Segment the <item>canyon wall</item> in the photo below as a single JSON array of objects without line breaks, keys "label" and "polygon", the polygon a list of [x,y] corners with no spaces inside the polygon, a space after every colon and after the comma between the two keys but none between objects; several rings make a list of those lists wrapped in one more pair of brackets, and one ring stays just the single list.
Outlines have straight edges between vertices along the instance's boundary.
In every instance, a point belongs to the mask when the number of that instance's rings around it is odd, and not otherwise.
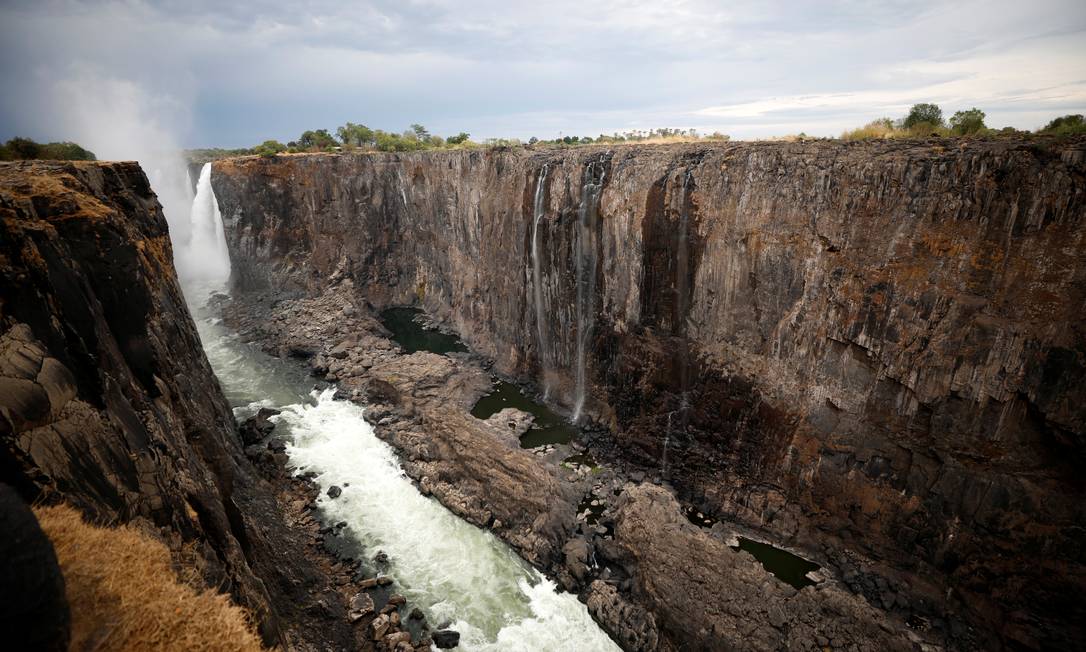
[{"label": "canyon wall", "polygon": [[237,290],[287,297],[319,293],[331,279],[348,276],[375,307],[416,302],[453,328],[504,375],[534,381],[555,402],[608,425],[613,452],[625,463],[661,473],[697,509],[775,533],[841,570],[855,554],[878,582],[841,579],[885,608],[916,595],[935,611],[962,611],[1009,646],[1074,648],[1083,635],[1086,533],[1081,475],[1086,427],[1086,222],[1086,140],[945,140],[873,143],[769,143],[448,151],[393,155],[301,155],[223,160],[214,165],[213,182],[226,225]]},{"label": "canyon wall", "polygon": [[241,452],[233,414],[208,363],[176,277],[166,220],[144,173],[136,163],[0,163],[0,481],[14,486],[26,501],[68,502],[96,523],[133,523],[165,541],[187,569],[196,568],[208,586],[231,593],[237,602],[251,611],[266,643],[280,642],[296,621],[307,584],[296,579],[306,571],[304,562],[292,562],[276,537],[287,529],[270,487],[257,476]]}]

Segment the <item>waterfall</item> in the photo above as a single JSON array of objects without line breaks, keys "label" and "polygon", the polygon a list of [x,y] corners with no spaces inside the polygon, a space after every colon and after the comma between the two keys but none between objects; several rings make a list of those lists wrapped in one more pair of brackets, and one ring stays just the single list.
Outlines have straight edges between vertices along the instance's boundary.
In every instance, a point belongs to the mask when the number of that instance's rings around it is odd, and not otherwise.
[{"label": "waterfall", "polygon": [[547,357],[549,350],[546,331],[541,264],[539,248],[539,226],[545,210],[544,201],[545,182],[548,174],[548,165],[544,164],[538,177],[534,200],[533,213],[532,247],[533,285],[538,341],[538,356],[543,378],[544,398],[549,398],[549,379]]},{"label": "waterfall", "polygon": [[224,286],[229,277],[231,267],[225,237],[222,218],[211,183],[212,163],[204,163],[197,184],[196,194],[191,207],[188,238],[182,243],[174,242],[176,261],[179,275],[185,284]]},{"label": "waterfall", "polygon": [[[675,294],[673,304],[674,313],[672,323],[672,333],[680,338],[681,344],[679,352],[680,390],[678,413],[680,420],[680,432],[685,439],[688,427],[691,407],[689,398],[690,378],[690,347],[687,329],[687,317],[689,298],[689,218],[688,196],[693,179],[692,171],[686,170],[679,195],[679,221],[676,239],[676,263]],[[673,412],[668,413],[663,451],[661,473],[666,479],[669,441],[672,433],[672,420]]]},{"label": "waterfall", "polygon": [[675,412],[669,412],[667,416],[667,426],[665,432],[665,436],[663,444],[663,450],[661,464],[661,477],[666,479],[667,477],[668,452],[671,432],[672,428],[672,417]]},{"label": "waterfall", "polygon": [[576,348],[576,377],[573,422],[579,421],[586,401],[586,350],[594,323],[596,268],[596,234],[598,219],[598,204],[606,174],[604,154],[599,160],[589,162],[583,175],[582,196],[578,218],[576,250],[577,315]]}]

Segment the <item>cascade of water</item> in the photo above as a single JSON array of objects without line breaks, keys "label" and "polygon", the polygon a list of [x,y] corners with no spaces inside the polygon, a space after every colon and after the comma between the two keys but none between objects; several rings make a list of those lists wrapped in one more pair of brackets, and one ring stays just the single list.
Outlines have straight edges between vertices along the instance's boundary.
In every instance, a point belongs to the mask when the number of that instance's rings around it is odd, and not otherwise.
[{"label": "cascade of water", "polygon": [[180,244],[174,243],[179,276],[187,284],[200,284],[224,286],[230,274],[230,263],[220,210],[211,183],[211,163],[205,163],[201,170],[190,214],[189,235],[186,241]]},{"label": "cascade of water", "polygon": [[575,392],[573,422],[579,421],[586,401],[586,351],[594,321],[596,270],[596,231],[599,199],[606,175],[605,158],[602,154],[599,160],[589,162],[585,169],[582,186],[582,198],[579,210],[576,253],[577,301],[576,365]]},{"label": "cascade of water", "polygon": [[668,452],[671,432],[672,430],[672,417],[675,412],[669,412],[667,416],[667,424],[663,446],[663,450],[661,462],[661,477],[666,478],[667,476]]},{"label": "cascade of water", "polygon": [[687,321],[689,306],[689,243],[689,189],[693,182],[693,175],[688,169],[685,174],[680,194],[679,245],[677,253],[676,306],[676,327],[682,339],[682,347],[680,365],[680,410],[681,424],[684,435],[689,421],[690,353]]},{"label": "cascade of water", "polygon": [[[679,196],[679,220],[676,251],[676,273],[674,306],[673,333],[679,337],[681,342],[679,354],[680,396],[678,412],[680,419],[680,433],[685,437],[689,423],[690,409],[689,393],[690,385],[690,349],[687,329],[689,270],[689,218],[688,193],[693,181],[692,172],[686,170]],[[671,412],[668,416],[668,426],[663,454],[662,473],[666,476],[668,445],[671,432]]]},{"label": "cascade of water", "polygon": [[533,287],[538,339],[538,354],[543,378],[544,398],[549,398],[549,379],[547,358],[549,351],[549,347],[546,333],[541,263],[539,248],[539,226],[544,213],[544,198],[545,184],[548,172],[548,165],[544,164],[538,177],[534,200],[532,242]]}]

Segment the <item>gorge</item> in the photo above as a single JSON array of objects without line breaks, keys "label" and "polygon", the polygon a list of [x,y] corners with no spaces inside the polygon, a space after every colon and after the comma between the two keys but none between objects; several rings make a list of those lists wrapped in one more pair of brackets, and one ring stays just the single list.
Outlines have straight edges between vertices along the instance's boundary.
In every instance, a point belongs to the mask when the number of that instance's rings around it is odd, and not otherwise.
[{"label": "gorge", "polygon": [[[221,159],[198,170],[190,241],[172,244],[147,179],[134,164],[4,164],[2,175],[3,477],[28,498],[62,499],[107,518],[145,521],[201,551],[203,575],[256,614],[267,644],[393,648],[405,639],[377,639],[348,621],[350,597],[315,555],[299,555],[299,522],[320,519],[319,540],[368,575],[386,571],[431,624],[458,630],[462,649],[860,649],[865,650],[1080,649],[1086,617],[1082,488],[1076,469],[1083,456],[1086,280],[1086,140],[1000,139],[445,150],[404,154],[305,154]],[[509,408],[471,416],[498,378],[581,425],[571,441],[524,447],[533,412]],[[400,346],[381,320],[384,310],[420,307],[424,327],[456,334],[464,344],[431,351]],[[797,554],[798,576],[786,584],[746,551],[771,544]],[[242,442],[235,423],[275,406],[273,434]],[[320,498],[300,500],[284,488],[308,474]],[[208,274],[186,285],[187,307],[171,261]],[[380,550],[390,566],[367,562]]]},{"label": "gorge", "polygon": [[[660,469],[669,416],[683,416],[668,445],[668,474],[680,498],[705,512],[768,532],[836,568],[851,589],[881,608],[960,613],[964,622],[987,623],[972,635],[1066,647],[1082,606],[1071,587],[1081,586],[1081,490],[1072,468],[1081,455],[1083,414],[1077,395],[1082,375],[1083,237],[1082,142],[1004,141],[931,142],[819,143],[479,151],[357,157],[318,155],[220,161],[214,177],[240,290],[279,300],[318,296],[333,279],[346,279],[371,306],[419,304],[507,377],[531,381],[573,415],[582,410],[608,431],[599,445],[628,468]],[[1045,551],[1036,565],[1015,562],[1022,550]]]}]

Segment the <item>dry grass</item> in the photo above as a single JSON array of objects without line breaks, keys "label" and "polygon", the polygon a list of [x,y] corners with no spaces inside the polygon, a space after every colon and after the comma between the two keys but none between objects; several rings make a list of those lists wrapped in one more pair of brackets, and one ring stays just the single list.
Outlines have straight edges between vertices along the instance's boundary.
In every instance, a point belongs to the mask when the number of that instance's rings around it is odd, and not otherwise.
[{"label": "dry grass", "polygon": [[924,138],[934,135],[946,137],[954,135],[951,131],[945,127],[922,123],[912,128],[898,128],[889,118],[883,118],[869,123],[857,129],[846,131],[841,135],[841,139],[846,141],[876,139],[915,138]]},{"label": "dry grass", "polygon": [[205,590],[201,591],[179,581],[171,566],[171,555],[164,545],[130,527],[104,528],[88,525],[74,509],[64,506],[35,509],[43,529],[53,542],[63,574],[72,617],[71,650],[259,651],[263,649],[245,611],[231,603],[227,596]]}]

